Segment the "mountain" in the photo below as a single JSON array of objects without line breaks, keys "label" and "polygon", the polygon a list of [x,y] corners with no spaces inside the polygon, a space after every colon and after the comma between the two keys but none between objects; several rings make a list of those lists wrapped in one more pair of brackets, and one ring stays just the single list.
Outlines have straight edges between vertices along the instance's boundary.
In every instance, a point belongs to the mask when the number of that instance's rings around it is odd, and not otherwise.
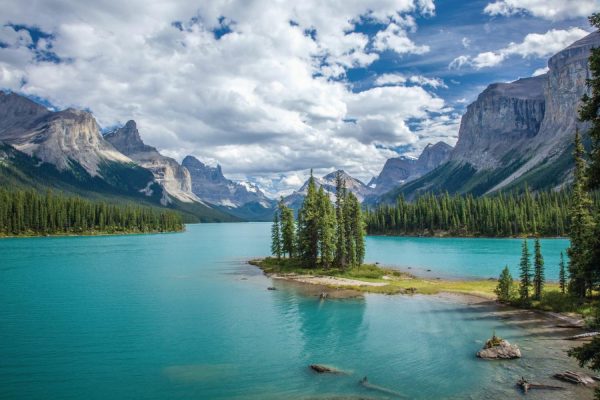
[{"label": "mountain", "polygon": [[572,141],[576,127],[586,131],[586,126],[577,121],[577,110],[581,97],[587,90],[586,81],[590,76],[588,59],[591,48],[600,46],[600,33],[594,32],[551,57],[548,62],[549,72],[536,77],[520,79],[510,83],[496,83],[487,87],[467,109],[461,120],[458,142],[450,155],[449,161],[420,178],[405,184],[383,195],[380,201],[387,202],[394,201],[400,193],[410,199],[419,193],[430,191],[434,192],[469,193],[480,195],[501,191],[520,190],[526,185],[535,190],[561,188],[570,181],[573,166],[572,155]]},{"label": "mountain", "polygon": [[[167,203],[170,195],[149,169],[139,165],[135,160],[122,153],[103,137],[95,119],[90,112],[70,108],[62,111],[52,111],[25,97],[17,94],[0,92],[0,185],[25,189],[45,190],[53,189],[88,198],[116,203],[133,202],[159,207]],[[187,222],[233,220],[238,219],[198,202],[187,202],[174,198],[168,201],[169,208],[181,211]]]},{"label": "mountain", "polygon": [[[192,191],[191,175],[187,169],[183,167],[174,159],[161,155],[156,148],[144,144],[141,138],[135,121],[129,120],[124,126],[106,134],[104,138],[122,153],[130,158],[139,165],[151,171],[159,184],[163,186],[168,195],[176,199],[185,203],[202,202]],[[167,197],[162,201],[166,206],[171,200]]]},{"label": "mountain", "polygon": [[[328,174],[320,178],[316,177],[314,178],[317,189],[322,186],[332,200],[334,200],[336,189],[336,175],[340,173],[348,191],[351,191],[357,198],[362,203],[367,197],[373,193],[373,190],[366,185],[361,181],[351,176],[341,169]],[[308,185],[308,179],[300,189],[283,198],[284,204],[297,211],[301,206],[307,193]]]},{"label": "mountain", "polygon": [[418,178],[431,171],[449,160],[452,149],[453,147],[441,141],[435,144],[428,144],[417,159],[404,156],[388,159],[379,175],[370,182],[368,186],[374,189],[375,193],[382,194],[402,184]]},{"label": "mountain", "polygon": [[218,206],[222,209],[231,214],[246,219],[256,221],[271,221],[273,214],[273,209],[275,202],[267,197],[257,186],[247,182],[235,182],[225,177],[220,166],[214,167],[206,165],[196,158],[192,156],[186,156],[181,164],[189,171],[191,178],[191,183],[192,191],[196,196],[204,201]]}]

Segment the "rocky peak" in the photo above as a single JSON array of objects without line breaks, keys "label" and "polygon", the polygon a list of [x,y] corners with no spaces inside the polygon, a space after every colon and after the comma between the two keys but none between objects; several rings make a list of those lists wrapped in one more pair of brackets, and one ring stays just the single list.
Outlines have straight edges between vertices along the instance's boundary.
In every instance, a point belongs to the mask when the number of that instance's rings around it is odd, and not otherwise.
[{"label": "rocky peak", "polygon": [[444,163],[448,160],[453,149],[453,147],[442,141],[432,144],[431,143],[427,145],[419,157],[417,161],[417,166],[423,170],[419,172],[426,173],[436,168],[440,165]]},{"label": "rocky peak", "polygon": [[0,139],[15,139],[34,124],[36,120],[51,113],[52,112],[41,105],[23,96],[11,92],[7,93],[0,91]]},{"label": "rocky peak", "polygon": [[188,169],[193,176],[217,183],[227,181],[227,178],[223,175],[222,170],[220,165],[213,167],[207,165],[203,163],[194,156],[188,155],[183,160],[182,165]]},{"label": "rocky peak", "polygon": [[112,144],[124,154],[129,155],[142,152],[158,152],[155,147],[145,145],[138,131],[136,122],[133,120],[129,120],[124,126],[106,134],[105,139],[112,143]]}]

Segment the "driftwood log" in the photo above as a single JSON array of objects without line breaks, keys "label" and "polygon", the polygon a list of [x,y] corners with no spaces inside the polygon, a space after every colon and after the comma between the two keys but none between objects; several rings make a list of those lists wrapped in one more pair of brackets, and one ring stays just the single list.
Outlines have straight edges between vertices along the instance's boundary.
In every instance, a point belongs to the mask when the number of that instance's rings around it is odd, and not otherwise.
[{"label": "driftwood log", "polygon": [[566,372],[554,374],[554,378],[567,382],[575,384],[580,384],[587,385],[592,384],[595,382],[593,377],[580,372],[568,371],[564,371]]},{"label": "driftwood log", "polygon": [[342,372],[336,369],[335,368],[320,364],[311,364],[309,368],[318,373],[325,373],[338,374]]},{"label": "driftwood log", "polygon": [[572,336],[565,338],[565,340],[575,340],[593,337],[599,335],[600,335],[600,332],[587,332],[589,333],[585,333]]},{"label": "driftwood log", "polygon": [[520,377],[522,378],[517,381],[517,386],[519,386],[523,391],[525,393],[532,389],[557,390],[561,390],[565,389],[564,387],[541,384],[528,382],[524,377]]},{"label": "driftwood log", "polygon": [[391,395],[398,398],[406,398],[408,397],[404,395],[391,389],[386,388],[378,385],[373,384],[369,382],[367,377],[365,375],[359,382],[360,385],[368,389]]}]

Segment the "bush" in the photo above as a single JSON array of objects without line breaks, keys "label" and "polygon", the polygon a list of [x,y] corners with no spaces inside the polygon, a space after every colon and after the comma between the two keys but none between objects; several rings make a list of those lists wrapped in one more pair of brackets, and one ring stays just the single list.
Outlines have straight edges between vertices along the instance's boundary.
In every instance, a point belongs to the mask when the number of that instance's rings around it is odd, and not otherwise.
[{"label": "bush", "polygon": [[544,310],[558,312],[572,312],[577,310],[579,305],[578,300],[574,297],[568,294],[564,294],[559,291],[554,290],[552,291],[547,291],[543,292],[542,297],[540,304],[540,308]]}]

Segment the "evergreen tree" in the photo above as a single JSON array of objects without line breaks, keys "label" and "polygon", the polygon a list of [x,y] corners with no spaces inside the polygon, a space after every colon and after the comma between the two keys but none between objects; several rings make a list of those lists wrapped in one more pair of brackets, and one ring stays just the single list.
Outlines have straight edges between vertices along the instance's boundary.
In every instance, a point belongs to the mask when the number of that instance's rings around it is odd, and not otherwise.
[{"label": "evergreen tree", "polygon": [[346,226],[344,210],[347,194],[344,180],[339,170],[336,174],[336,198],[335,202],[336,224],[336,235],[335,266],[339,268],[345,268],[347,263],[346,244]]},{"label": "evergreen tree", "polygon": [[287,254],[289,258],[295,257],[296,234],[295,236],[296,228],[294,217],[293,210],[285,205],[282,198],[279,203],[280,225],[280,232],[282,240],[281,243],[281,250],[283,255]]},{"label": "evergreen tree", "polygon": [[526,240],[524,240],[522,246],[522,254],[520,264],[520,275],[519,298],[521,303],[526,306],[530,303],[530,298],[529,291],[531,284],[531,263],[529,253],[528,245]]},{"label": "evergreen tree", "polygon": [[317,195],[318,201],[319,223],[319,248],[321,264],[324,268],[329,268],[334,260],[335,250],[336,245],[335,238],[336,219],[335,218],[335,210],[329,198],[328,194],[324,191],[323,187],[320,187]]},{"label": "evergreen tree", "polygon": [[545,280],[544,271],[544,262],[543,257],[541,253],[541,247],[539,239],[536,238],[534,248],[534,273],[533,282],[534,294],[533,298],[539,301],[542,297],[542,293]]},{"label": "evergreen tree", "polygon": [[312,171],[308,182],[307,193],[298,214],[298,246],[299,256],[304,265],[313,268],[317,268],[319,249],[319,207],[316,187]]},{"label": "evergreen tree", "polygon": [[282,240],[280,230],[279,212],[278,214],[277,210],[274,214],[273,223],[271,233],[272,242],[271,247],[271,251],[273,255],[280,259],[282,255]]},{"label": "evergreen tree", "polygon": [[585,297],[587,290],[592,288],[590,258],[593,240],[593,230],[594,226],[591,212],[592,202],[590,197],[586,190],[587,183],[585,159],[584,158],[585,151],[578,131],[576,131],[574,157],[575,155],[575,166],[571,208],[570,210],[571,224],[570,237],[571,241],[570,246],[567,251],[569,258],[569,272],[570,278],[569,287],[569,291],[573,294],[581,298]]},{"label": "evergreen tree", "polygon": [[564,261],[563,252],[560,253],[559,274],[559,285],[561,292],[561,293],[565,293],[567,283],[566,280],[565,264]]},{"label": "evergreen tree", "polygon": [[513,296],[513,278],[507,266],[505,266],[500,275],[498,280],[498,284],[495,290],[496,296],[497,294],[499,302],[510,302]]}]

